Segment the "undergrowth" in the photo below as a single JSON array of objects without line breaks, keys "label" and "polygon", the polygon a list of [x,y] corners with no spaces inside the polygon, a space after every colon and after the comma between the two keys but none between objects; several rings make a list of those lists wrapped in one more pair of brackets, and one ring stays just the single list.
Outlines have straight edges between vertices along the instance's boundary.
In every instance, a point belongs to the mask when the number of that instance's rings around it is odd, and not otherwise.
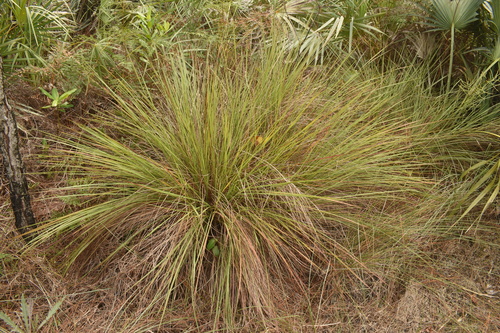
[{"label": "undergrowth", "polygon": [[33,246],[47,243],[65,271],[104,277],[123,301],[106,328],[109,332],[125,321],[124,331],[153,316],[160,326],[176,319],[173,315],[184,308],[198,327],[227,330],[288,329],[286,316],[296,313],[308,323],[319,324],[321,311],[336,302],[362,304],[378,299],[381,305],[389,302],[395,290],[402,290],[422,268],[437,265],[432,244],[469,235],[473,221],[456,221],[457,199],[464,190],[457,185],[460,174],[483,157],[481,130],[493,110],[479,107],[486,94],[476,89],[462,89],[453,99],[435,95],[427,80],[426,65],[402,67],[388,64],[381,72],[375,61],[361,67],[339,59],[326,66],[314,66],[293,52],[285,52],[279,43],[272,43],[260,51],[230,51],[237,48],[215,48],[204,58],[194,55],[160,55],[131,69],[130,76],[95,75],[96,83],[114,100],[114,107],[92,119],[76,133],[51,139],[54,147],[44,161],[52,170],[63,167],[69,186],[62,188],[64,199],[74,198],[78,209],[40,224]]}]

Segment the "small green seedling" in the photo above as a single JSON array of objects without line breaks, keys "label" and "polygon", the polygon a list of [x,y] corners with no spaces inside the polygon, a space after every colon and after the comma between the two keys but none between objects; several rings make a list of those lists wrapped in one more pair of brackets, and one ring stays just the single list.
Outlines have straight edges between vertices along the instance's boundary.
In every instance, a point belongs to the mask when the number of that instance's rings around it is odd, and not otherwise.
[{"label": "small green seedling", "polygon": [[[40,332],[41,330],[57,312],[61,306],[65,298],[64,297],[51,306],[44,320],[40,323],[40,318],[36,315],[33,314],[34,306],[34,299],[28,299],[27,301],[23,294],[21,297],[21,313],[20,317],[22,318],[21,327],[11,318],[6,314],[0,310],[0,319],[7,324],[10,328],[10,332],[23,333]],[[8,332],[1,327],[0,327],[0,332]]]},{"label": "small green seedling", "polygon": [[47,138],[43,138],[41,143],[42,145],[43,150],[46,151],[50,148],[50,146],[46,139]]},{"label": "small green seedling", "polygon": [[73,105],[68,103],[68,99],[71,95],[77,91],[77,89],[72,89],[60,95],[58,91],[55,87],[49,92],[44,89],[40,87],[40,91],[51,100],[51,104],[43,107],[42,108],[64,109],[73,107]]},{"label": "small green seedling", "polygon": [[218,243],[217,239],[213,238],[211,238],[207,243],[206,249],[210,251],[212,251],[213,255],[217,257],[220,255],[220,250],[217,244]]}]

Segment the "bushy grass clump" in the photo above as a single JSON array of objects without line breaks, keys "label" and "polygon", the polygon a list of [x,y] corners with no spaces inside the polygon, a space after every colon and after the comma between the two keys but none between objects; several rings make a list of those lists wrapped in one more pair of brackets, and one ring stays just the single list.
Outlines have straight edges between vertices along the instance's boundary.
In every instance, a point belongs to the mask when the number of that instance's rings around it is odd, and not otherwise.
[{"label": "bushy grass clump", "polygon": [[36,242],[51,241],[56,245],[67,268],[78,267],[116,275],[128,300],[125,309],[140,308],[142,314],[159,313],[168,320],[169,309],[190,303],[197,319],[208,315],[215,327],[232,327],[258,319],[265,323],[283,314],[289,306],[309,308],[313,291],[319,292],[323,300],[360,290],[338,290],[356,286],[362,290],[369,289],[375,279],[383,282],[383,275],[400,277],[414,258],[422,258],[419,240],[436,233],[435,221],[443,217],[443,194],[437,190],[437,174],[444,159],[440,146],[446,138],[458,138],[466,130],[457,121],[472,104],[460,103],[448,117],[427,110],[439,107],[446,100],[432,97],[431,89],[417,83],[426,75],[417,69],[400,69],[370,77],[360,69],[338,62],[326,67],[311,67],[297,56],[284,53],[278,45],[273,44],[258,53],[238,54],[225,50],[207,58],[159,57],[145,70],[136,70],[131,76],[101,83],[113,98],[115,106],[69,139],[56,139],[63,148],[50,159],[56,164],[64,160],[72,185],[65,188],[68,197],[78,198],[79,210],[41,224]]}]

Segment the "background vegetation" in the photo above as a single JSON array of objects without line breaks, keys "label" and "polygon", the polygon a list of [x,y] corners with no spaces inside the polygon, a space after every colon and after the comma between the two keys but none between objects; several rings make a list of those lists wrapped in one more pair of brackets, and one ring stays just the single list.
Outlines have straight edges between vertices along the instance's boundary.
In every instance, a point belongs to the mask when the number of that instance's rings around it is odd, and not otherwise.
[{"label": "background vegetation", "polygon": [[498,194],[500,190],[498,79],[500,1],[284,0],[69,1],[65,0],[8,0],[0,4],[0,47],[10,98],[17,111],[37,221],[33,242],[25,244],[15,232],[4,183],[0,190],[5,202],[0,208],[0,332],[211,332],[219,331],[238,332],[494,332],[500,330]]}]

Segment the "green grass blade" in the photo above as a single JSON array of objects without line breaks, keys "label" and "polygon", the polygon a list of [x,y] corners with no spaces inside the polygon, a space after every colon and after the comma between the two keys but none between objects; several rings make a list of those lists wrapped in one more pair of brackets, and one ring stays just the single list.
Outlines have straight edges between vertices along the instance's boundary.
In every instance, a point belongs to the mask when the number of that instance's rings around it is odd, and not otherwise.
[{"label": "green grass blade", "polygon": [[[0,311],[0,319],[4,321],[7,325],[9,325],[13,332],[20,333],[26,333],[26,332],[17,326],[12,319],[3,312]],[[5,330],[5,332],[9,332],[7,331]]]},{"label": "green grass blade", "polygon": [[38,325],[37,329],[40,330],[55,314],[59,309],[63,303],[65,299],[65,297],[64,297],[58,301],[51,307],[44,320]]}]

